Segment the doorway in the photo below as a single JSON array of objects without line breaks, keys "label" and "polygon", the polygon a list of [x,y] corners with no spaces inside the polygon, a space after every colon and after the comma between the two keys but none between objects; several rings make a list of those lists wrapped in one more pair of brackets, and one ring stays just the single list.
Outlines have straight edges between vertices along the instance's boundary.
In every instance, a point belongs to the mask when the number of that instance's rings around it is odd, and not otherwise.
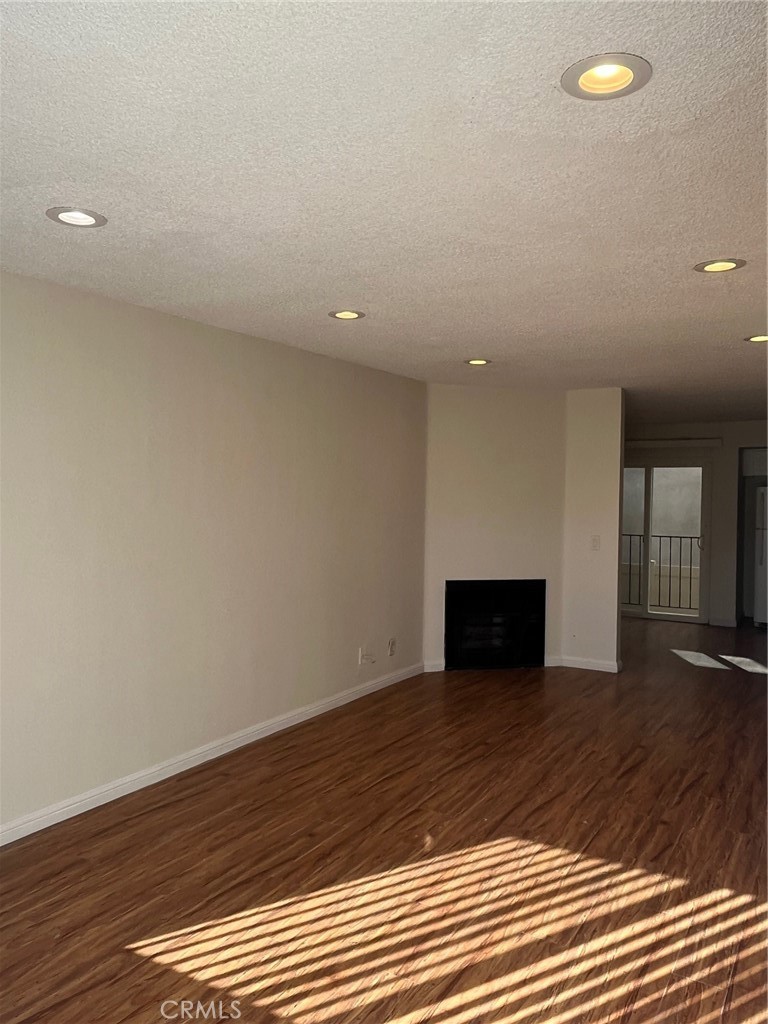
[{"label": "doorway", "polygon": [[707,545],[709,493],[709,465],[703,460],[654,453],[645,457],[636,457],[626,462],[624,472],[620,593],[623,612],[648,617],[701,623],[708,621],[708,552]]}]

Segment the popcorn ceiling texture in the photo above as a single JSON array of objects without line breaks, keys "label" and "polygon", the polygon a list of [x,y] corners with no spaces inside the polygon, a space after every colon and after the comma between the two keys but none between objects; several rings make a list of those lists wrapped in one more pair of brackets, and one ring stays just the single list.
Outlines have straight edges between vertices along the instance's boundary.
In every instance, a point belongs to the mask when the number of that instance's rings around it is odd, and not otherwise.
[{"label": "popcorn ceiling texture", "polygon": [[[750,419],[764,416],[765,348],[744,343],[743,336],[766,330],[765,5],[751,2],[580,2],[568,3],[3,3],[3,264],[6,269],[76,286],[200,321],[428,381],[531,388],[625,387],[631,417],[639,420]],[[584,56],[607,51],[639,52],[654,65],[653,79],[641,92],[609,103],[579,102],[561,91],[558,80],[565,67]],[[110,218],[105,229],[76,231],[45,219],[46,207],[82,204]],[[721,255],[747,258],[743,271],[714,276],[692,273],[694,263]],[[326,312],[345,307],[367,311],[364,321],[334,322]],[[474,372],[462,360],[480,354],[494,363]]]}]

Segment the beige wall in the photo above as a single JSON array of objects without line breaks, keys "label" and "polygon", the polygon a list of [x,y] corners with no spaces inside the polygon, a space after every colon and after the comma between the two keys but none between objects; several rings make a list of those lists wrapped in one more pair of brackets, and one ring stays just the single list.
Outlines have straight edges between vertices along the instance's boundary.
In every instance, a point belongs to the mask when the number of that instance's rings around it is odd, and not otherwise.
[{"label": "beige wall", "polygon": [[[3,280],[3,664],[2,811],[7,822],[350,687],[421,662],[424,505],[425,389],[422,384],[34,280],[7,276]],[[358,646],[370,643],[377,663],[358,668]],[[396,657],[385,655],[388,637],[398,637]]]},{"label": "beige wall", "polygon": [[566,444],[563,552],[563,631],[562,654],[565,662],[587,668],[616,669],[618,660],[620,519],[623,446],[623,396],[620,388],[568,391],[566,402]]},{"label": "beige wall", "polygon": [[[530,393],[500,389],[431,385],[429,391],[424,635],[426,667],[436,670],[443,665],[444,583],[450,578],[545,578],[547,582],[546,657],[551,665],[564,662],[615,671],[618,611],[619,504],[622,445],[622,398],[620,389],[590,391]],[[591,535],[601,535],[601,551],[591,552]]]},{"label": "beige wall", "polygon": [[[6,274],[2,280],[3,406],[3,614],[2,817],[6,825],[136,775],[276,718],[393,674],[443,662],[443,585],[447,578],[547,578],[547,655],[549,662],[615,668],[621,391],[531,393],[435,385],[429,388],[429,451],[426,455],[427,395],[423,384],[49,284]],[[358,647],[368,647],[376,663],[358,667]],[[601,552],[590,551],[591,535],[601,534]],[[396,656],[385,653],[388,638],[397,637]]]},{"label": "beige wall", "polygon": [[[744,421],[705,424],[639,425],[627,429],[627,441],[639,443],[650,439],[658,446],[663,440],[691,442],[700,439],[708,439],[717,443],[701,450],[712,465],[710,524],[710,575],[709,620],[713,625],[736,626],[739,462],[739,449],[743,447],[758,447],[766,444],[766,421]],[[641,450],[634,443],[633,454]]]}]

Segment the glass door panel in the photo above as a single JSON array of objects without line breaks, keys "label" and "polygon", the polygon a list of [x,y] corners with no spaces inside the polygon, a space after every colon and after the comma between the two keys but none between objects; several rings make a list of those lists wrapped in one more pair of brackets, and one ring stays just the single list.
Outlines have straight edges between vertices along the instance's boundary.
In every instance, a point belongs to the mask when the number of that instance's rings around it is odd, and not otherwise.
[{"label": "glass door panel", "polygon": [[650,507],[650,529],[648,537],[648,553],[649,557],[647,599],[647,611],[652,614],[698,618],[700,613],[703,471],[701,466],[669,466],[651,468]]}]

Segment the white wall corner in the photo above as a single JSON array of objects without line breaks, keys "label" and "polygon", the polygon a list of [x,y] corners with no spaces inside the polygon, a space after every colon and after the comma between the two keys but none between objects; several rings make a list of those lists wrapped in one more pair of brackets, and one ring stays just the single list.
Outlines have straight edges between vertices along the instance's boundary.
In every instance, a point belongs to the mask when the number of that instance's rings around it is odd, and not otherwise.
[{"label": "white wall corner", "polygon": [[561,648],[563,665],[616,673],[619,659],[619,569],[623,443],[623,391],[619,388],[571,390],[566,395],[566,438],[562,605],[563,633]]}]

